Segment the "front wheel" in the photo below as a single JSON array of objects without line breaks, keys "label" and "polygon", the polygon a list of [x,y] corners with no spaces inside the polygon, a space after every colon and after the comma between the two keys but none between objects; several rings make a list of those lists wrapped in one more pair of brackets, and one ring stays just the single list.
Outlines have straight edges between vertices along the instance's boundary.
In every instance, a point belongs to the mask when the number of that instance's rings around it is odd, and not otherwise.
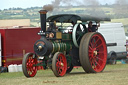
[{"label": "front wheel", "polygon": [[103,71],[106,65],[107,57],[107,50],[106,43],[104,38],[100,33],[96,32],[92,32],[90,33],[86,33],[82,38],[80,45],[79,51],[80,61],[82,66],[85,71],[85,72],[90,73],[94,73]]},{"label": "front wheel", "polygon": [[35,58],[33,53],[28,53],[26,54],[25,54],[23,58],[22,65],[23,72],[26,77],[34,77],[36,75],[37,71],[37,66],[33,66],[37,64],[37,59]]},{"label": "front wheel", "polygon": [[53,73],[54,73],[56,77],[60,77],[65,75],[67,70],[67,61],[65,56],[63,56],[65,55],[60,52],[58,52],[54,54],[52,62],[52,67]]}]

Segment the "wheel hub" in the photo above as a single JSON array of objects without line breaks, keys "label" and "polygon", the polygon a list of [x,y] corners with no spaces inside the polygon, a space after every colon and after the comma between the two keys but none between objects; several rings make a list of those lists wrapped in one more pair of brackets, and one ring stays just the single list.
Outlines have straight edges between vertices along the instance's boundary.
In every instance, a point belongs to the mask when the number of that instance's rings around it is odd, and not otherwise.
[{"label": "wheel hub", "polygon": [[97,56],[98,52],[97,52],[96,48],[93,48],[93,52],[92,50],[94,56]]},{"label": "wheel hub", "polygon": [[61,61],[60,66],[62,66],[63,68],[64,65]]},{"label": "wheel hub", "polygon": [[98,53],[96,50],[92,52],[94,53],[95,57]]}]

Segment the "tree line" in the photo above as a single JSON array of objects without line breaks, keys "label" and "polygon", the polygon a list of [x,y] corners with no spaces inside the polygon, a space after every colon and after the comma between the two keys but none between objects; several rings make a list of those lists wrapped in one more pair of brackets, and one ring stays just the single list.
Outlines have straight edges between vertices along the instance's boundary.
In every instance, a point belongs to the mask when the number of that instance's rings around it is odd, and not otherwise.
[{"label": "tree line", "polygon": [[[111,5],[105,4],[107,5],[102,5],[94,7],[95,6],[73,6],[69,8],[70,7],[66,7],[62,6],[58,8],[54,8],[54,10],[52,12],[48,13],[48,16],[56,14],[64,14],[68,13],[79,14],[77,15],[82,14],[92,15],[99,16],[107,16],[111,18],[112,19],[124,18],[128,18],[128,10],[127,12],[128,6],[126,5]],[[24,9],[22,8],[12,8],[1,10],[0,11],[0,19],[30,19],[32,21],[37,21],[39,19],[39,15],[38,11],[42,9],[42,7],[31,7],[29,8]],[[78,8],[80,9],[77,9]]]}]

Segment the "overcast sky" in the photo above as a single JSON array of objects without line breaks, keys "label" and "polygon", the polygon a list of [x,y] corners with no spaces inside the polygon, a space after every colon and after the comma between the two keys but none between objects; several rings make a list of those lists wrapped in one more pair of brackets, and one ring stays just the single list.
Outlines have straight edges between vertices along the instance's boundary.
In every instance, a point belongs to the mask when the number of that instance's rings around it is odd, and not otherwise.
[{"label": "overcast sky", "polygon": [[[0,0],[0,9],[3,9],[1,10],[11,8],[16,7],[14,8],[18,7],[25,8],[38,6],[39,7],[43,6],[42,7],[44,6],[42,5],[51,4],[52,1],[55,1],[53,0]],[[112,4],[116,1],[114,0],[99,0],[100,4],[104,4],[109,3],[107,4]],[[73,0],[73,1],[74,1],[75,0]]]}]

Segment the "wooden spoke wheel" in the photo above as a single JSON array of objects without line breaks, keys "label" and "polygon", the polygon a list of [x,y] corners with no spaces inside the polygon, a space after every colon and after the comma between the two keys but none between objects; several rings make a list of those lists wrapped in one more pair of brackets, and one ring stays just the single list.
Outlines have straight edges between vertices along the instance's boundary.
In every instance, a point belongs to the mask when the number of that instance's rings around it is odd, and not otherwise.
[{"label": "wooden spoke wheel", "polygon": [[36,75],[37,71],[37,66],[33,66],[36,64],[37,64],[37,60],[38,59],[34,58],[34,54],[32,53],[29,53],[25,54],[23,58],[22,65],[23,72],[26,77],[34,77]]},{"label": "wooden spoke wheel", "polygon": [[56,77],[60,77],[65,75],[67,70],[67,62],[66,58],[62,53],[58,52],[54,54],[52,62],[52,67],[53,73],[54,73]]},{"label": "wooden spoke wheel", "polygon": [[107,57],[107,49],[105,40],[103,36],[99,33],[95,32],[90,32],[92,33],[86,33],[82,38],[80,45],[79,53],[80,55],[80,61],[83,68],[87,73],[94,73],[103,71],[106,65]]}]

